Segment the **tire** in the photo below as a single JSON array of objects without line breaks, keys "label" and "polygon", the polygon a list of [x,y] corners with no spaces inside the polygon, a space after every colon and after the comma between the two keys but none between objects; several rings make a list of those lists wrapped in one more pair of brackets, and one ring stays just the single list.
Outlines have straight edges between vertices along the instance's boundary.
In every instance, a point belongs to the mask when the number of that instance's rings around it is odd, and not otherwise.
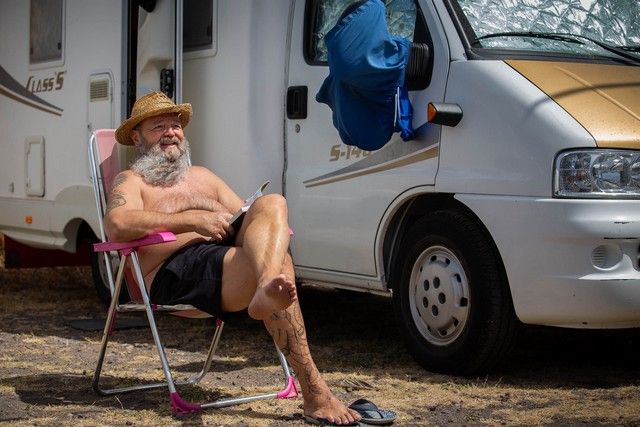
[{"label": "tire", "polygon": [[515,316],[507,280],[498,254],[490,238],[483,229],[467,216],[451,209],[430,213],[419,220],[408,230],[402,244],[400,280],[394,288],[393,301],[395,314],[411,354],[426,370],[459,375],[469,375],[487,371],[509,354],[515,340],[518,322]]},{"label": "tire", "polygon": [[[99,299],[107,306],[110,305],[111,299],[111,293],[108,282],[108,278],[103,256],[107,253],[102,253],[91,251],[91,265],[93,282]],[[119,303],[124,303],[129,302],[130,298],[125,284],[123,282],[119,298]],[[114,272],[113,279],[115,282],[115,272],[117,271],[118,259],[112,259],[112,271]]]}]

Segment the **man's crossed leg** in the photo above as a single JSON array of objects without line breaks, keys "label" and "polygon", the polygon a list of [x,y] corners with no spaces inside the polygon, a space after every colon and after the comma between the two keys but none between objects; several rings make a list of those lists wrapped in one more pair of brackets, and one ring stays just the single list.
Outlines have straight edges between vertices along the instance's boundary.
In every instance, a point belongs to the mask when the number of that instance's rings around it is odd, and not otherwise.
[{"label": "man's crossed leg", "polygon": [[235,247],[231,248],[224,257],[222,281],[222,297],[221,306],[224,311],[238,311],[247,308],[250,316],[263,321],[267,329],[291,365],[299,381],[303,395],[305,415],[318,419],[324,419],[331,423],[346,424],[359,420],[360,416],[337,399],[321,376],[312,358],[307,340],[303,317],[298,303],[293,265],[288,253],[289,237],[286,200],[280,195],[268,195],[257,199],[246,214],[241,227],[236,236]]}]

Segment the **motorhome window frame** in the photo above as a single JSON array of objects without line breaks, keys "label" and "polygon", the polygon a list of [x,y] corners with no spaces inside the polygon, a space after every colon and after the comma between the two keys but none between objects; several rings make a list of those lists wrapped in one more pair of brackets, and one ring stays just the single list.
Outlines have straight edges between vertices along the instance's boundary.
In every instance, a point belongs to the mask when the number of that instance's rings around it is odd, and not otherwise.
[{"label": "motorhome window frame", "polygon": [[[184,45],[184,36],[183,39],[183,61],[201,58],[216,56],[218,44],[218,0],[209,0],[211,5],[211,32],[212,30],[211,39],[211,45],[203,48],[197,48],[187,51]],[[185,27],[184,24],[184,11],[183,14],[183,31]]]},{"label": "motorhome window frame", "polygon": [[126,52],[126,59],[123,63],[122,74],[126,79],[125,89],[122,98],[121,120],[125,120],[129,117],[136,99],[137,85],[136,77],[137,71],[137,49],[138,27],[139,14],[138,3],[132,0],[128,0],[123,3],[123,25],[122,32],[125,36],[123,39],[123,52]]},{"label": "motorhome window frame", "polygon": [[55,59],[35,62],[32,62],[31,49],[32,26],[31,17],[31,11],[33,3],[33,0],[29,0],[29,25],[28,23],[29,34],[28,55],[29,59],[29,70],[38,70],[63,66],[65,64],[66,44],[66,0],[60,0],[61,15],[60,24],[60,40],[61,46],[60,53],[60,57]]},{"label": "motorhome window frame", "polygon": [[[315,21],[317,17],[318,5],[321,0],[307,0],[305,6],[303,36],[303,56],[306,63],[311,66],[328,66],[328,61],[316,60],[315,57],[315,47],[313,43],[313,35],[315,27]],[[424,42],[428,44],[431,51],[433,50],[433,44],[432,37],[426,24],[426,19],[418,1],[414,0],[416,7],[416,21],[413,36],[413,41],[420,42]],[[421,21],[424,26],[424,30],[427,40],[423,41],[420,40],[416,41],[415,38],[418,26],[418,21]],[[421,82],[420,87],[428,85]]]},{"label": "motorhome window frame", "polygon": [[315,50],[313,42],[313,31],[314,25],[317,15],[317,11],[318,9],[317,4],[319,0],[307,0],[305,6],[303,37],[303,56],[307,64],[313,66],[328,66],[328,61],[319,61],[315,59],[315,55],[311,56],[310,53]]}]

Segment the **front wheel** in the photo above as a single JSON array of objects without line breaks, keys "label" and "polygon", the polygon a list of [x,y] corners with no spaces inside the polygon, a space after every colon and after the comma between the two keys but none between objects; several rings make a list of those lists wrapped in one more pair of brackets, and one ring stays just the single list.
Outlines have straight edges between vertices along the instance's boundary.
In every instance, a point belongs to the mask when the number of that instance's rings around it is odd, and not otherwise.
[{"label": "front wheel", "polygon": [[423,217],[410,228],[402,243],[400,280],[394,288],[394,310],[411,353],[422,366],[431,371],[466,375],[488,370],[508,354],[514,341],[518,322],[514,313],[507,281],[498,255],[485,231],[467,216],[456,211],[436,211]]}]

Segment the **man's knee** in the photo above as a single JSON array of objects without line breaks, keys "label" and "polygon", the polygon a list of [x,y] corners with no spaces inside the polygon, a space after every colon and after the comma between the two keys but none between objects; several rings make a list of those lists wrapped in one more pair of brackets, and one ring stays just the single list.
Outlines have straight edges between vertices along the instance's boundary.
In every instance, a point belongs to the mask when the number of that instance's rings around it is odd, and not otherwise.
[{"label": "man's knee", "polygon": [[269,212],[276,215],[282,215],[286,216],[288,213],[287,203],[285,198],[281,195],[277,194],[270,194],[258,198],[252,206],[256,211]]}]

